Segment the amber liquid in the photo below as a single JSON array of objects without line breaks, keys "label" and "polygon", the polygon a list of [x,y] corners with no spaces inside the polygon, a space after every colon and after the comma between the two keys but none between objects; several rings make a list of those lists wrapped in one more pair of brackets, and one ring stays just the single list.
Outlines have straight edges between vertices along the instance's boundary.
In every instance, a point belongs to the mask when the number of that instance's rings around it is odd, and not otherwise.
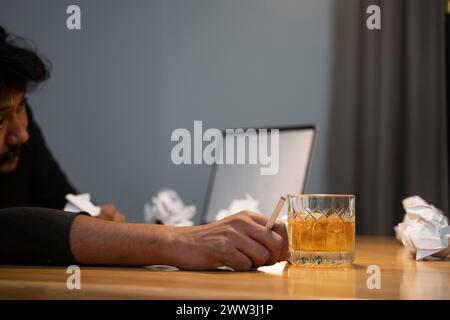
[{"label": "amber liquid", "polygon": [[322,216],[316,219],[308,215],[288,219],[288,229],[290,245],[290,250],[301,251],[318,251],[322,252],[329,251],[350,251],[354,250],[355,228],[354,221],[348,220],[343,220],[334,213],[327,218]]}]

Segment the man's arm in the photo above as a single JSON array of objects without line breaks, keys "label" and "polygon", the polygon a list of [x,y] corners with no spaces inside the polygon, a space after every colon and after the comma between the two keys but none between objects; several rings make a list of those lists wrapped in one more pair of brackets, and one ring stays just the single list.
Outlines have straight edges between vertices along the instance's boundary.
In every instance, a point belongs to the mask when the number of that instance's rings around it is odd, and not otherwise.
[{"label": "man's arm", "polygon": [[74,257],[80,264],[101,265],[130,265],[137,266],[153,264],[173,265],[181,269],[200,270],[215,269],[221,266],[229,266],[236,270],[245,270],[286,260],[288,256],[288,245],[286,227],[283,222],[276,222],[272,231],[265,228],[267,218],[259,214],[248,212],[243,212],[207,225],[190,227],[174,227],[162,225],[119,223],[94,219],[83,216],[75,217],[70,236],[70,245]]},{"label": "man's arm", "polygon": [[13,208],[0,210],[0,263],[5,264],[64,265],[74,264],[116,266],[139,266],[153,264],[163,264],[176,266],[182,269],[200,270],[213,269],[222,266],[229,266],[237,270],[245,270],[263,265],[269,265],[286,259],[288,246],[286,228],[284,223],[279,222],[274,225],[273,231],[265,228],[267,218],[261,215],[247,212],[240,213],[219,221],[204,226],[186,227],[175,227],[160,225],[121,223],[99,220],[89,216],[66,213],[61,211],[38,208]]}]

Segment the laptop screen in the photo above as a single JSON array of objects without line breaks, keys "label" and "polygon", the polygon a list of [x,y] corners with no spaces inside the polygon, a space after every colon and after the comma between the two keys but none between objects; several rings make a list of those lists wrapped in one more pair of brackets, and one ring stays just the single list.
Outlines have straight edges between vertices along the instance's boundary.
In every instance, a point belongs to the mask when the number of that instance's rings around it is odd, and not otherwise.
[{"label": "laptop screen", "polygon": [[[261,164],[215,164],[211,174],[208,192],[203,210],[203,222],[215,221],[218,213],[223,209],[228,209],[234,200],[239,199],[253,199],[257,201],[258,212],[270,216],[278,201],[280,196],[290,194],[304,192],[311,160],[316,132],[315,126],[305,126],[292,128],[279,129],[279,160],[278,172],[273,175],[261,175],[261,168],[268,167]],[[256,202],[251,200],[252,204]]]}]

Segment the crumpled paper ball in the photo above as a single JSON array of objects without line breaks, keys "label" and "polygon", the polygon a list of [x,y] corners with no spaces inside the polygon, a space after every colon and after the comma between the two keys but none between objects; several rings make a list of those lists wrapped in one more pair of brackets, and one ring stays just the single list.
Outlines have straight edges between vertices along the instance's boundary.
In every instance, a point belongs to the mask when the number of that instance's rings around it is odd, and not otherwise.
[{"label": "crumpled paper ball", "polygon": [[186,206],[177,193],[174,190],[164,189],[158,192],[156,197],[152,197],[152,203],[146,203],[144,207],[144,218],[147,223],[152,223],[159,222],[165,225],[176,226],[191,226],[195,224],[192,220],[196,213],[196,207],[192,205]]},{"label": "crumpled paper ball", "polygon": [[445,258],[450,252],[449,240],[450,234],[450,228],[447,217],[443,215],[442,211],[428,203],[418,196],[412,196],[401,201],[406,212],[403,222],[398,224],[395,228],[396,238],[402,242],[416,260],[433,260]]},{"label": "crumpled paper ball", "polygon": [[260,211],[258,207],[259,205],[259,201],[255,199],[250,195],[246,192],[243,199],[236,199],[232,201],[228,209],[222,209],[216,214],[215,219],[216,220],[220,220],[234,214],[244,210],[260,213]]}]

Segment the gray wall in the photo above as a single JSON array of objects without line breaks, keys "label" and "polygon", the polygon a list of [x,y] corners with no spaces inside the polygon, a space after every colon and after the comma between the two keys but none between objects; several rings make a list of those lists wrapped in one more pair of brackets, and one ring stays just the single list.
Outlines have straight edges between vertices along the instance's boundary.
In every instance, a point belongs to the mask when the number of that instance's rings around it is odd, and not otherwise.
[{"label": "gray wall", "polygon": [[[72,181],[80,191],[92,193],[97,202],[115,202],[131,221],[142,221],[142,205],[160,188],[167,187],[176,189],[186,202],[202,207],[210,168],[206,166],[174,166],[170,160],[170,135],[173,129],[181,127],[191,129],[195,120],[203,120],[204,127],[277,126],[316,123],[321,127],[308,192],[328,192],[328,181],[326,174],[326,142],[330,96],[333,4],[331,0],[136,0],[124,2],[116,0],[100,1],[6,1],[0,0],[0,23],[15,33],[35,41],[39,52],[45,55],[53,64],[52,79],[29,98],[52,150]],[[80,5],[82,12],[82,31],[67,31],[65,24],[67,6],[74,3]]]}]

